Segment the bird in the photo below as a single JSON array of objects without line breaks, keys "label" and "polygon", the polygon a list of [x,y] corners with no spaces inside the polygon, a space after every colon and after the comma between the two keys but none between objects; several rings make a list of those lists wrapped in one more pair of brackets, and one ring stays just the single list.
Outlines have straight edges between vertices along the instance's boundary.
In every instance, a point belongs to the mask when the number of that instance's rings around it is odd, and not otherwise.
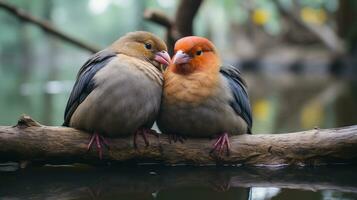
[{"label": "bird", "polygon": [[213,143],[211,153],[222,155],[225,150],[227,156],[231,150],[229,136],[243,134],[251,134],[252,126],[252,114],[247,89],[247,85],[240,72],[236,67],[229,65],[223,65],[216,48],[212,42],[205,38],[197,36],[188,36],[180,39],[175,43],[174,52],[171,63],[164,72],[164,79],[163,94],[160,111],[157,121],[157,125],[162,132],[167,134],[182,137],[211,138],[218,136],[216,141]]},{"label": "bird", "polygon": [[143,31],[136,31],[130,32],[118,39],[106,48],[91,56],[83,65],[78,72],[75,83],[69,97],[65,110],[63,126],[67,126],[86,131],[93,134],[87,146],[88,151],[95,143],[100,158],[102,158],[103,147],[109,147],[106,137],[114,138],[117,137],[126,137],[134,134],[134,146],[137,147],[136,139],[138,134],[141,134],[147,146],[148,144],[146,134],[151,133],[151,128],[158,114],[161,100],[163,79],[161,69],[172,61],[167,51],[167,47],[164,41],[152,33]]}]

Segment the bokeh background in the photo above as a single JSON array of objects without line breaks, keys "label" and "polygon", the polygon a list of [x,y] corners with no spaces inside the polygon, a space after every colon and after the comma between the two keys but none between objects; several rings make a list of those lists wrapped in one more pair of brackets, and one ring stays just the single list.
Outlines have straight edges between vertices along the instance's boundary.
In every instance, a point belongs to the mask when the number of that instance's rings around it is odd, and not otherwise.
[{"label": "bokeh background", "polygon": [[[144,18],[144,14],[153,13],[168,17],[171,21],[176,22],[178,8],[181,2],[201,2],[194,19],[179,18],[186,25],[193,21],[193,33],[211,39],[216,45],[224,62],[239,67],[248,83],[254,119],[253,133],[277,133],[310,129],[315,127],[328,128],[357,124],[357,0],[164,0],[0,0],[0,125],[14,125],[21,114],[27,114],[45,125],[61,125],[63,121],[63,112],[78,70],[93,52],[67,41],[54,36],[38,26],[20,19],[17,16],[26,13],[38,19],[45,20],[59,31],[97,49],[104,48],[125,33],[137,30],[151,31],[163,38],[167,38],[167,28]],[[208,199],[247,199],[262,200],[271,199],[314,200],[357,199],[355,166],[342,166],[307,168],[280,168],[209,167],[203,168],[150,166],[94,168],[87,166],[57,166],[33,167],[15,172],[17,165],[0,163],[0,199]],[[8,4],[21,11],[16,14],[5,9],[4,4]],[[182,12],[190,13],[193,8],[186,7]],[[169,35],[174,35],[175,31],[171,30]]]},{"label": "bokeh background", "polygon": [[[253,109],[254,124],[253,131],[257,133],[271,133],[303,130],[317,127],[326,128],[357,124],[357,86],[356,82],[357,72],[357,1],[349,0],[254,0],[250,1],[240,0],[226,0],[222,1],[206,0],[201,5],[193,22],[194,34],[207,37],[215,43],[223,60],[240,68],[247,80]],[[92,53],[51,35],[37,26],[23,21],[0,7],[0,125],[14,125],[19,116],[26,113],[45,125],[62,125],[64,109],[77,72],[81,66]],[[75,0],[12,0],[7,2],[38,18],[48,21],[58,29],[86,43],[103,48],[127,32],[138,30],[145,30],[153,32],[163,38],[166,38],[166,28],[142,18],[146,9],[159,10],[173,19],[180,1],[174,0]]]}]

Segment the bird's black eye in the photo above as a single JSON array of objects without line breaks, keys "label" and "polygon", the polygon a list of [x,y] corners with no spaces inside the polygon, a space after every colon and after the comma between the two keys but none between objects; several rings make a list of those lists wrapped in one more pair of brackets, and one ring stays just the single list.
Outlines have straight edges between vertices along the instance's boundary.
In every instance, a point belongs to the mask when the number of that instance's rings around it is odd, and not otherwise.
[{"label": "bird's black eye", "polygon": [[203,51],[202,50],[198,50],[196,53],[196,55],[200,56],[201,54],[202,56]]},{"label": "bird's black eye", "polygon": [[145,43],[145,48],[148,49],[152,49],[152,45],[149,43]]}]

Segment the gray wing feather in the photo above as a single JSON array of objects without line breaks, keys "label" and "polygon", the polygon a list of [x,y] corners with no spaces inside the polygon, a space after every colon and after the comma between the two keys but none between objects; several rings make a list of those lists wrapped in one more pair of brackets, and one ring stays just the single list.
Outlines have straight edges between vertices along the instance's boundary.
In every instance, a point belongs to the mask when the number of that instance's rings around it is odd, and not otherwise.
[{"label": "gray wing feather", "polygon": [[227,80],[229,84],[229,86],[233,94],[234,99],[230,103],[235,112],[245,120],[248,125],[248,133],[251,133],[252,123],[252,117],[251,108],[245,82],[241,75],[240,71],[236,68],[232,66],[222,66],[220,70],[220,72]]},{"label": "gray wing feather", "polygon": [[79,105],[81,103],[82,103],[95,87],[93,79],[94,75],[101,69],[106,66],[106,65],[116,54],[108,50],[104,50],[95,54],[88,59],[84,64],[79,71],[77,75],[77,79],[75,83],[66,106],[64,117],[64,121],[63,126],[68,126],[72,115]]}]

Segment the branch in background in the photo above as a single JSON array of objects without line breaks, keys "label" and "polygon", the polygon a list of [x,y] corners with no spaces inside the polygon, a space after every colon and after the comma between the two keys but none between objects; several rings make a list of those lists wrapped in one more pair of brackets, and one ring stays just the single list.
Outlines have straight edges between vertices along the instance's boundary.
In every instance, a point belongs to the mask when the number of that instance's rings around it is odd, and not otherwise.
[{"label": "branch in background", "polygon": [[39,19],[27,13],[22,9],[20,9],[8,3],[3,0],[0,0],[0,8],[2,8],[6,10],[10,13],[16,16],[20,19],[27,22],[31,23],[41,28],[46,32],[55,36],[76,46],[94,53],[99,51],[101,49],[97,47],[84,42],[77,39],[57,29],[50,23],[48,21]]},{"label": "branch in background", "polygon": [[196,14],[199,8],[203,1],[204,0],[181,0],[176,13],[174,21],[170,19],[165,13],[155,10],[147,9],[144,14],[144,19],[151,21],[165,27],[167,30],[166,36],[166,40],[170,55],[173,51],[175,42],[180,38],[186,36],[193,35],[193,21]]},{"label": "branch in background", "polygon": [[299,16],[295,13],[291,11],[286,10],[280,2],[279,0],[273,0],[274,3],[281,14],[285,17],[301,27],[308,31],[314,35],[331,51],[337,56],[342,55],[346,52],[345,51],[343,43],[336,33],[329,27],[326,25],[313,25],[305,22],[301,20]]},{"label": "branch in background", "polygon": [[144,19],[151,21],[166,28],[167,29],[171,29],[173,24],[173,23],[166,14],[160,11],[161,10],[151,9],[146,9],[144,13]]},{"label": "branch in background", "polygon": [[153,136],[149,137],[151,145],[147,148],[141,140],[138,151],[133,147],[132,138],[122,138],[110,139],[110,150],[104,153],[103,161],[99,161],[97,152],[93,151],[87,152],[87,144],[90,138],[89,134],[72,128],[44,126],[36,122],[29,117],[23,116],[16,126],[0,126],[0,161],[28,161],[57,164],[62,163],[96,163],[105,161],[116,162],[128,162],[132,161],[150,163],[208,165],[217,164],[270,165],[313,165],[343,163],[353,163],[357,161],[357,126],[321,130],[317,129],[301,132],[282,134],[241,135],[231,137],[231,153],[230,157],[209,154],[214,141],[204,138],[188,139],[183,144],[177,143],[170,144],[166,135],[161,135],[159,139]]}]

